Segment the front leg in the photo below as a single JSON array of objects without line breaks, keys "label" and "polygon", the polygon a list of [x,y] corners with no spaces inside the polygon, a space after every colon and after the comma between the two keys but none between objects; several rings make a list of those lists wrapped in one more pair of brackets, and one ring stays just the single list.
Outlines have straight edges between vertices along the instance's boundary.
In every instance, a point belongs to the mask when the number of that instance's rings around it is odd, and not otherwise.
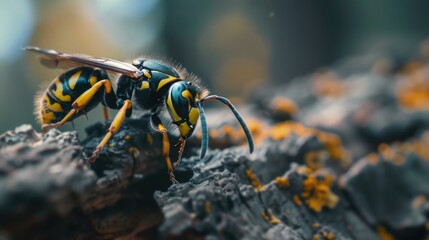
[{"label": "front leg", "polygon": [[175,178],[171,161],[169,154],[170,154],[170,142],[169,142],[167,130],[162,123],[158,115],[154,114],[153,114],[151,118],[152,123],[154,127],[156,127],[159,132],[163,135],[163,155],[168,169],[168,173],[170,177],[171,182],[174,184],[178,183],[178,182]]}]

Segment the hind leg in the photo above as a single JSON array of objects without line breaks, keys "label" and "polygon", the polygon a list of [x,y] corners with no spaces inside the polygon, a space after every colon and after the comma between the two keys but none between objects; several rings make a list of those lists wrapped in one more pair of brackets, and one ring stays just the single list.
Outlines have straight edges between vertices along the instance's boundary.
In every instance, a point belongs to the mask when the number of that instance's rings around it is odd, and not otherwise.
[{"label": "hind leg", "polygon": [[[60,122],[48,124],[44,124],[42,127],[42,132],[46,132],[48,130],[53,128],[57,128],[63,126],[67,122],[76,114],[80,111],[83,110],[94,97],[98,90],[102,87],[104,87],[104,93],[107,98],[114,98],[113,101],[117,99],[114,93],[109,79],[105,79],[95,83],[94,85],[79,96],[72,104],[73,109],[68,112],[67,114]],[[102,103],[105,104],[107,103]]]}]

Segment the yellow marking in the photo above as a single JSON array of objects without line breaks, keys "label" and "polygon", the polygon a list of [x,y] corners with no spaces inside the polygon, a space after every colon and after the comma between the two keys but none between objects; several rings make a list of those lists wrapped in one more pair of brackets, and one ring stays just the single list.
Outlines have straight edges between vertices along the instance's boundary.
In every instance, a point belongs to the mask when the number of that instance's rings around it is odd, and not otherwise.
[{"label": "yellow marking", "polygon": [[181,118],[176,112],[173,105],[171,98],[171,94],[169,94],[167,98],[167,104],[171,112],[173,120],[176,122],[181,120]]},{"label": "yellow marking", "polygon": [[164,79],[161,80],[158,84],[157,90],[155,91],[158,91],[165,85],[169,83],[176,82],[174,81],[178,81],[181,80],[177,78],[169,75],[167,75],[168,77]]},{"label": "yellow marking", "polygon": [[140,87],[140,90],[149,89],[150,87],[149,82],[147,81],[142,81],[142,83]]},{"label": "yellow marking", "polygon": [[42,122],[43,124],[47,124],[51,123],[51,121],[56,119],[56,118],[53,112],[48,112],[47,114],[44,110],[42,113]]},{"label": "yellow marking", "polygon": [[140,153],[140,151],[135,147],[130,147],[128,150],[129,154],[131,154],[135,159],[139,157]]},{"label": "yellow marking", "polygon": [[71,96],[63,94],[63,86],[59,79],[57,77],[57,79],[53,81],[55,81],[56,90],[53,90],[53,92],[54,96],[58,98],[59,100],[63,102],[67,102],[71,101]]},{"label": "yellow marking", "polygon": [[147,69],[143,69],[143,72],[144,76],[148,77],[146,78],[151,78],[152,76],[149,70]]},{"label": "yellow marking", "polygon": [[52,104],[51,104],[49,99],[47,95],[44,95],[44,101],[43,99],[45,107],[53,111],[54,112],[62,112],[64,111],[62,107],[59,103],[55,102]]},{"label": "yellow marking", "polygon": [[192,97],[192,95],[190,91],[188,90],[184,90],[181,95],[185,98],[187,99],[188,104],[188,108],[190,108],[190,104]]},{"label": "yellow marking", "polygon": [[89,89],[87,90],[83,93],[72,103],[72,107],[78,110],[80,110],[86,106],[94,96],[98,90],[103,84],[104,86],[107,94],[108,93],[111,91],[111,86],[109,80],[103,80],[98,82]]},{"label": "yellow marking", "polygon": [[77,72],[71,76],[69,80],[68,81],[70,89],[74,89],[76,85],[77,81],[79,78],[82,72],[83,71],[79,71]]},{"label": "yellow marking", "polygon": [[195,126],[197,124],[199,117],[199,112],[197,108],[191,108],[190,112],[189,113],[189,122],[193,125]]},{"label": "yellow marking", "polygon": [[190,131],[190,127],[188,126],[186,122],[184,122],[179,125],[178,126],[180,132],[182,136],[186,136],[188,135]]},{"label": "yellow marking", "polygon": [[146,133],[146,138],[149,144],[152,145],[153,144],[153,140],[152,136],[148,133]]},{"label": "yellow marking", "polygon": [[98,80],[98,78],[96,76],[92,76],[89,81],[92,87]]},{"label": "yellow marking", "polygon": [[191,101],[192,97],[193,97],[191,92],[188,90],[183,90],[181,95],[187,99],[189,100],[187,101]]}]

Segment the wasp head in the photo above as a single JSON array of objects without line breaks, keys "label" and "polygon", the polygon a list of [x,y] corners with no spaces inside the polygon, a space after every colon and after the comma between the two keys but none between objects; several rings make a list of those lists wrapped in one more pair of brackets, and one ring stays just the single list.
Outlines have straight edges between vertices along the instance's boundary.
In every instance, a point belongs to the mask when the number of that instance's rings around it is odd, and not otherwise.
[{"label": "wasp head", "polygon": [[181,137],[185,139],[192,135],[199,118],[199,112],[198,108],[196,104],[199,100],[199,88],[190,82],[181,81],[175,83],[170,87],[166,102],[167,108],[170,114],[174,124],[176,124],[180,132]]}]

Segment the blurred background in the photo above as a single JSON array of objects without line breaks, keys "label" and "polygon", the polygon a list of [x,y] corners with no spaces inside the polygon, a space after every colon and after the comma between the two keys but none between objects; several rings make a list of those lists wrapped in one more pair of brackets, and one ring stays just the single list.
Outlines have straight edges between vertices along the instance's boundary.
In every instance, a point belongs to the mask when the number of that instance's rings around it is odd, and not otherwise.
[{"label": "blurred background", "polygon": [[[23,46],[32,45],[67,52],[107,57],[121,60],[149,54],[160,55],[174,60],[203,79],[212,92],[234,98],[233,102],[240,103],[240,99],[248,99],[259,89],[286,82],[297,76],[308,74],[322,67],[334,64],[337,60],[352,56],[367,55],[383,56],[386,52],[399,58],[418,52],[421,41],[429,36],[429,14],[429,1],[377,0],[349,1],[243,0],[232,1],[224,0],[183,0],[179,1],[137,0],[122,1],[118,0],[35,1],[27,0],[6,1],[0,1],[0,133],[24,123],[37,125],[33,115],[33,99],[41,84],[45,86],[62,71],[48,69],[39,64],[36,56],[22,51]],[[89,113],[89,122],[102,120],[101,109]],[[81,130],[90,124],[85,118],[76,120],[76,129]]]}]

